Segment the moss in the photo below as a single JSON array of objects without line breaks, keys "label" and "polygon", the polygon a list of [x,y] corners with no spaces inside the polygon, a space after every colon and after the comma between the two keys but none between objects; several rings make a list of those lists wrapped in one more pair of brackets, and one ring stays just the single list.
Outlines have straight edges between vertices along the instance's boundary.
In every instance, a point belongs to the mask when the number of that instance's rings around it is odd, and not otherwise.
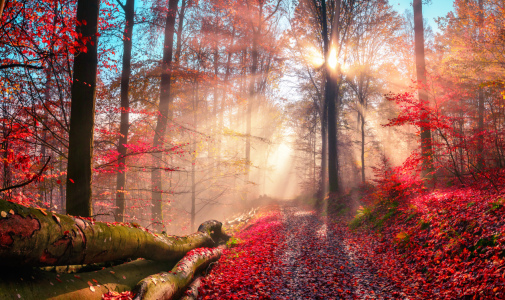
[{"label": "moss", "polygon": [[381,231],[386,223],[390,219],[398,217],[402,213],[398,210],[399,202],[397,201],[383,201],[374,206],[370,206],[360,207],[356,215],[353,220],[349,224],[350,229],[356,229],[363,226],[371,228],[378,231]]}]

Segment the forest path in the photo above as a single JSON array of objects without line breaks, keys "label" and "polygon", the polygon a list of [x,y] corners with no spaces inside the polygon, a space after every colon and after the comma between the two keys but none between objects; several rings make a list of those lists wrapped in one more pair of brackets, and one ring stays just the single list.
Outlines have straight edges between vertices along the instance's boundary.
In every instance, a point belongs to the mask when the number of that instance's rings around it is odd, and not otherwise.
[{"label": "forest path", "polygon": [[358,245],[352,244],[347,237],[348,230],[344,224],[339,224],[331,221],[325,217],[320,217],[313,211],[304,210],[294,206],[281,206],[281,212],[285,241],[279,248],[279,255],[282,261],[281,268],[282,278],[278,279],[284,282],[285,288],[278,293],[275,298],[282,299],[384,299],[393,297],[393,285],[384,278],[379,276],[368,262],[368,258],[359,252]]},{"label": "forest path", "polygon": [[373,266],[371,255],[367,254],[367,246],[354,239],[345,222],[319,216],[316,212],[295,206],[292,202],[284,202],[270,210],[263,211],[247,225],[237,236],[240,242],[234,247],[227,250],[216,266],[203,280],[198,299],[386,299],[397,298],[399,294],[393,283],[377,273]]}]

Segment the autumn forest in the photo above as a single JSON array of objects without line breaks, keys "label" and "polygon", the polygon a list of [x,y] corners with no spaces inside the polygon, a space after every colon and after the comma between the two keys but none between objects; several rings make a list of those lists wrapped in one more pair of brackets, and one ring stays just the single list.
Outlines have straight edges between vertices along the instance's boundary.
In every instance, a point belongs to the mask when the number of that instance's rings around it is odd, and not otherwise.
[{"label": "autumn forest", "polygon": [[[0,299],[503,299],[505,295],[505,21],[504,0],[93,0],[0,0],[0,266]],[[427,17],[443,7],[449,12]]]}]

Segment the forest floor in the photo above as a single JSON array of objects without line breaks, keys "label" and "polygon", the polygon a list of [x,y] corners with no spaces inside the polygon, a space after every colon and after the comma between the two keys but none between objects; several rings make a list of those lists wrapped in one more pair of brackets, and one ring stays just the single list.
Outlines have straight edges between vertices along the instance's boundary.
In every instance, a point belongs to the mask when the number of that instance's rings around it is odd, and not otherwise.
[{"label": "forest floor", "polygon": [[501,194],[469,188],[453,188],[442,190],[436,190],[414,197],[408,201],[382,201],[370,207],[360,208],[354,218],[334,215],[330,217],[322,216],[309,208],[298,207],[292,202],[263,208],[231,241],[231,246],[205,278],[200,289],[199,299],[448,299],[505,299],[505,197]]},{"label": "forest floor", "polygon": [[380,299],[404,296],[391,280],[380,274],[367,254],[356,244],[345,222],[318,216],[315,211],[288,205],[274,206],[269,210],[261,212],[233,241],[235,247],[228,250],[216,266],[204,280],[200,292],[199,298],[206,299]]}]

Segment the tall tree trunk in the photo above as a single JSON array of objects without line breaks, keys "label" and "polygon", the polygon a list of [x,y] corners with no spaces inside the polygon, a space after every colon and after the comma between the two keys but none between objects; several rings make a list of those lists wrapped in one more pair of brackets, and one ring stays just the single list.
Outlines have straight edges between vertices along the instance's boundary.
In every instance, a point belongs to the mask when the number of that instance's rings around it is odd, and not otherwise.
[{"label": "tall tree trunk", "polygon": [[162,166],[164,142],[168,120],[172,118],[172,98],[170,94],[171,88],[172,61],[173,47],[173,41],[177,8],[178,0],[169,0],[169,8],[166,19],[165,36],[163,53],[162,70],[160,88],[160,93],[159,108],[153,143],[154,152],[153,157],[153,169],[151,175],[152,197],[152,219],[156,222],[155,229],[159,231],[163,228],[162,203],[162,194],[163,190],[162,183]]},{"label": "tall tree trunk", "polygon": [[251,133],[252,113],[253,103],[256,98],[256,92],[255,88],[257,68],[258,62],[258,51],[257,46],[259,33],[257,33],[253,28],[253,34],[252,53],[251,51],[252,59],[251,74],[249,90],[249,98],[247,103],[246,120],[246,147],[245,151],[246,167],[246,191],[244,194],[244,202],[247,202],[248,192],[247,186],[250,179],[251,150]]},{"label": "tall tree trunk", "polygon": [[180,56],[182,49],[182,34],[183,30],[184,20],[186,5],[186,0],[182,0],[181,7],[179,14],[178,26],[176,35],[177,39],[176,44],[175,63],[178,64],[180,60]]},{"label": "tall tree trunk", "polygon": [[322,109],[320,120],[321,124],[321,157],[320,182],[318,200],[320,203],[324,199],[327,189],[326,185],[327,171],[327,108],[326,103],[322,103],[323,108]]},{"label": "tall tree trunk", "polygon": [[125,206],[126,165],[126,154],[127,150],[126,145],[128,142],[129,120],[129,98],[128,98],[131,69],[132,35],[134,23],[134,0],[127,0],[125,5],[123,6],[125,14],[125,22],[126,20],[123,39],[123,56],[122,67],[121,84],[120,99],[121,103],[120,112],[121,116],[120,123],[120,133],[118,147],[119,158],[118,161],[118,169],[116,187],[116,204],[117,208],[115,216],[115,222],[124,222]]},{"label": "tall tree trunk", "polygon": [[[481,172],[484,167],[484,137],[482,133],[484,130],[484,113],[485,109],[484,104],[484,92],[481,86],[478,91],[478,130],[479,134],[477,142],[478,147],[477,152],[478,150],[477,167]],[[484,22],[483,15],[483,0],[478,0],[479,10],[479,40],[483,39],[482,38],[483,20]]]},{"label": "tall tree trunk", "polygon": [[[190,213],[191,219],[191,232],[195,231],[194,230],[196,214],[196,180],[195,176],[196,170],[195,171],[196,157],[196,140],[193,135],[192,141],[191,162],[191,215]],[[198,120],[197,119],[197,114],[199,97],[198,92],[198,83],[196,78],[195,80],[195,84],[193,102],[193,127],[196,133],[198,128],[197,125]]]},{"label": "tall tree trunk", "polygon": [[330,54],[337,55],[337,45],[339,41],[340,19],[340,8],[341,0],[337,0],[335,4],[335,13],[333,18],[333,22],[331,30],[331,37],[328,41],[326,14],[326,8],[325,1],[322,1],[323,18],[323,39],[326,70],[325,100],[328,110],[328,114],[327,118],[328,122],[328,166],[329,188],[330,193],[339,193],[338,162],[337,135],[337,119],[338,119],[336,103],[338,98],[339,89],[337,83],[337,70],[333,70],[329,65]]},{"label": "tall tree trunk", "polygon": [[96,91],[96,80],[97,70],[98,20],[100,0],[78,0],[77,7],[77,20],[79,25],[76,25],[76,32],[84,38],[90,39],[86,46],[88,51],[77,54],[74,59],[73,78],[71,93],[71,107],[68,156],[66,205],[67,213],[85,217],[92,217],[92,169],[94,124]]},{"label": "tall tree trunk", "polygon": [[5,6],[6,0],[0,0],[0,20],[3,14],[3,11]]},{"label": "tall tree trunk", "polygon": [[[415,42],[415,49],[416,71],[417,75],[419,100],[429,105],[428,100],[428,95],[426,89],[427,80],[426,79],[425,54],[424,47],[424,32],[423,23],[422,4],[422,0],[413,0],[414,20]],[[421,149],[423,160],[423,178],[427,179],[429,175],[433,170],[433,159],[431,131],[428,126],[421,126]],[[430,122],[429,118],[422,120],[422,123],[427,124]]]},{"label": "tall tree trunk", "polygon": [[[365,183],[365,130],[364,132],[365,126],[365,122],[364,113],[361,113],[361,177],[362,183]],[[364,106],[362,104],[362,110],[364,110]]]}]

